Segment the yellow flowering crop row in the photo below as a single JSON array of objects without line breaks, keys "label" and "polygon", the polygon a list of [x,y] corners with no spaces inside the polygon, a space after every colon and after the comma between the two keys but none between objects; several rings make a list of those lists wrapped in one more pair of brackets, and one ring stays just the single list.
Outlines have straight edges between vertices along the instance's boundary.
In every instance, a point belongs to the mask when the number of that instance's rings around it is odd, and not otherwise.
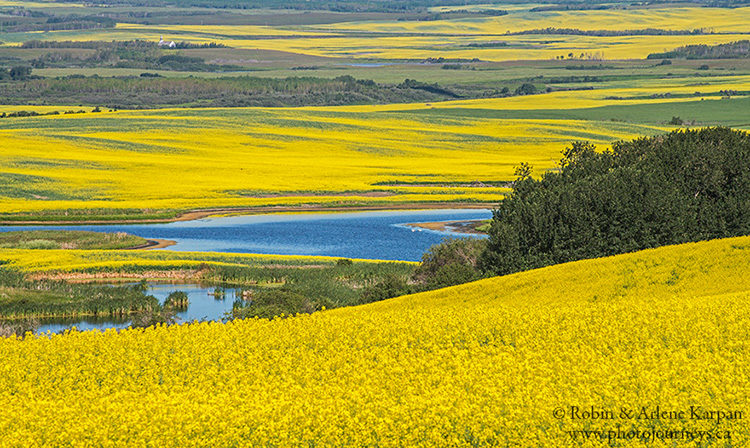
[{"label": "yellow flowering crop row", "polygon": [[279,320],[248,320],[121,331],[93,332],[0,340],[0,447],[297,447],[304,446],[349,447],[504,447],[611,446],[590,431],[612,434],[613,446],[693,447],[706,446],[746,446],[750,441],[747,402],[750,373],[750,236],[662,248],[607,258],[570,263],[368,305]]},{"label": "yellow flowering crop row", "polygon": [[[246,31],[257,33],[250,36],[244,35],[245,27],[224,26],[214,34],[195,32],[173,26],[131,26],[126,24],[112,30],[89,32],[49,32],[58,40],[127,40],[142,39],[144,35],[158,35],[165,32],[172,39],[197,43],[219,42],[235,48],[283,51],[323,57],[343,57],[388,59],[461,58],[478,58],[485,61],[532,60],[553,59],[573,53],[577,58],[581,53],[606,59],[641,59],[652,53],[661,52],[685,45],[716,45],[750,38],[750,29],[736,34],[606,36],[556,35],[551,43],[549,35],[504,35],[505,29],[499,28],[491,31],[494,35],[473,35],[469,32],[456,35],[451,34],[424,36],[369,36],[365,37],[330,34],[324,39],[314,33],[299,31],[285,31],[272,28],[256,27]],[[489,48],[473,47],[470,44],[503,41],[508,47]],[[270,39],[261,36],[290,34],[292,38]],[[382,25],[385,33],[392,28],[390,22]],[[447,22],[451,27],[462,28],[461,23]],[[365,28],[371,27],[371,23],[366,23]]]},{"label": "yellow flowering crop row", "polygon": [[[239,254],[214,253],[210,252],[192,252],[140,250],[60,250],[6,249],[0,249],[0,264],[5,267],[24,272],[62,271],[107,270],[129,267],[152,268],[157,269],[167,266],[183,267],[187,269],[195,268],[203,264],[257,266],[265,266],[276,263],[283,265],[333,265],[339,258],[321,256]],[[355,259],[359,262],[388,262],[379,260],[367,260]]]}]

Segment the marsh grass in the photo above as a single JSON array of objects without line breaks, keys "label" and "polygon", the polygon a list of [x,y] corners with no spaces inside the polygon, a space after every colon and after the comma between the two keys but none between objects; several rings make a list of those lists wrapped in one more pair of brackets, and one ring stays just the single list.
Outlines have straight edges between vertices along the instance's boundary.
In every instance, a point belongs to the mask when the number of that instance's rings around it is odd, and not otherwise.
[{"label": "marsh grass", "polygon": [[[245,310],[242,314],[269,317],[274,313],[306,313],[321,309],[347,306],[369,301],[391,297],[408,291],[404,289],[381,291],[374,297],[371,290],[393,279],[404,285],[415,267],[414,263],[347,261],[323,258],[270,256],[266,258],[226,254],[185,254],[145,251],[109,252],[96,252],[102,264],[65,272],[62,258],[59,269],[25,275],[17,263],[6,263],[0,270],[0,319],[17,321],[33,317],[78,317],[91,316],[132,317],[135,325],[175,322],[175,313],[188,307],[188,296],[183,292],[178,291],[169,296],[163,305],[147,293],[148,281],[173,281],[195,283],[212,287],[215,299],[225,298],[228,289],[234,289],[248,302],[243,305],[255,304],[251,310]],[[94,282],[97,280],[111,282],[123,279],[131,281],[141,279],[141,283],[116,286]],[[132,260],[126,264],[112,265],[106,260],[124,255]],[[60,254],[94,254],[82,251],[59,251]],[[194,260],[173,259],[186,256],[198,258]],[[30,250],[29,257],[39,252]],[[90,283],[70,283],[83,280]]]}]

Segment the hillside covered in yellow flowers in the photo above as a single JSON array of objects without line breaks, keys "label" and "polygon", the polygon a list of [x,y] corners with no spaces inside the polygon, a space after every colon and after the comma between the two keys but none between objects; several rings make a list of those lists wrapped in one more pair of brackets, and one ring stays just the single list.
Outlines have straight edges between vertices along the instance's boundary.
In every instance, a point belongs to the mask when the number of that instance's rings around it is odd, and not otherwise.
[{"label": "hillside covered in yellow flowers", "polygon": [[582,446],[746,446],[750,441],[746,408],[750,374],[747,355],[750,344],[750,236],[667,247],[612,257],[564,264],[366,305],[271,321],[254,319],[130,330],[0,339],[0,446],[257,447],[335,446],[404,447],[510,446],[529,447]]}]

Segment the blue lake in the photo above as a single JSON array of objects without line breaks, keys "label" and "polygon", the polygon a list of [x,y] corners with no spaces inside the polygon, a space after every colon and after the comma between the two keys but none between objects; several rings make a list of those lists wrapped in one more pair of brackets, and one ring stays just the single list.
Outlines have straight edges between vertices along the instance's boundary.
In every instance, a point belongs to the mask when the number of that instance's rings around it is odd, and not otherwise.
[{"label": "blue lake", "polygon": [[176,244],[166,249],[177,251],[213,251],[217,252],[331,256],[339,257],[391,260],[419,261],[426,250],[446,237],[467,236],[470,235],[419,229],[405,225],[409,223],[490,219],[492,214],[490,210],[476,209],[457,209],[453,210],[381,211],[365,212],[249,215],[243,216],[211,218],[162,224],[116,225],[36,226],[0,226],[0,231],[46,229],[89,230],[103,232],[125,232],[146,238],[174,240]]}]

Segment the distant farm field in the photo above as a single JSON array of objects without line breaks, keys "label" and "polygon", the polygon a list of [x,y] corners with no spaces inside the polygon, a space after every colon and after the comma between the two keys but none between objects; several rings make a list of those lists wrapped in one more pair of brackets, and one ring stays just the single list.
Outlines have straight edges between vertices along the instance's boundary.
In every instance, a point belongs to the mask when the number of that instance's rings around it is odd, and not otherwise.
[{"label": "distant farm field", "polygon": [[[397,60],[422,60],[426,58],[476,58],[486,61],[537,60],[568,58],[636,59],[683,45],[696,44],[714,45],[750,38],[750,7],[729,9],[693,7],[615,10],[561,11],[531,12],[531,6],[516,9],[504,16],[428,21],[413,20],[397,21],[358,21],[326,24],[273,26],[238,24],[223,25],[118,23],[113,29],[65,30],[37,33],[7,33],[2,37],[6,45],[14,45],[31,39],[52,40],[157,40],[163,34],[166,39],[198,43],[216,42],[238,49],[271,50],[321,57]],[[532,33],[549,27],[587,31],[625,32],[634,30],[653,29],[658,33],[675,32],[679,34],[635,35],[579,35],[559,33]],[[681,34],[697,30],[702,34]]]},{"label": "distant farm field", "polygon": [[497,17],[448,20],[444,21],[367,22],[326,25],[326,29],[359,30],[396,33],[400,32],[467,33],[492,33],[499,34],[546,28],[575,28],[583,30],[616,30],[653,29],[685,30],[702,29],[715,32],[748,32],[747,26],[750,19],[750,7],[726,8],[693,7],[689,6],[677,7],[666,6],[640,9],[611,9],[540,11],[530,11],[535,5],[527,5],[527,8],[509,9],[509,14]]}]

